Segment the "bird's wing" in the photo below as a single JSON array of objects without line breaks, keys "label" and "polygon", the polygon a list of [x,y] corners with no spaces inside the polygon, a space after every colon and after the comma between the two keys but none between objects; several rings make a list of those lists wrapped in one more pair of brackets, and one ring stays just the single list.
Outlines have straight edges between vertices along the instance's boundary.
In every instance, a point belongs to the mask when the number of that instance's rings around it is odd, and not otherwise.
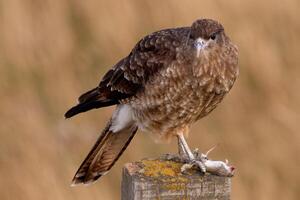
[{"label": "bird's wing", "polygon": [[146,82],[164,67],[167,67],[169,63],[176,59],[176,48],[182,44],[182,39],[188,34],[189,30],[188,26],[183,28],[168,29],[152,33],[139,41],[128,56],[119,61],[115,66],[106,73],[99,85],[95,88],[83,94],[79,98],[79,104],[70,109],[65,115],[68,118],[73,116],[79,113],[87,111],[91,109],[103,107],[118,104],[121,100],[135,95],[138,91],[142,89]]}]

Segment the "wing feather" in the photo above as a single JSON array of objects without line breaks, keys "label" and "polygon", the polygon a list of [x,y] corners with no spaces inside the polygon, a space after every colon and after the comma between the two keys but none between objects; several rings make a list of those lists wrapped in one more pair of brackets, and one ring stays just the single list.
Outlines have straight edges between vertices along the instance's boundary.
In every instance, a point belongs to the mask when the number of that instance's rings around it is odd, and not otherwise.
[{"label": "wing feather", "polygon": [[184,27],[185,28],[167,29],[153,33],[145,37],[138,42],[129,55],[121,60],[111,69],[105,74],[102,80],[97,87],[85,93],[79,97],[79,104],[71,109],[72,112],[68,111],[65,116],[68,118],[85,111],[96,108],[99,108],[116,104],[119,104],[121,100],[134,96],[139,91],[143,89],[148,80],[155,76],[158,71],[165,67],[168,67],[170,63],[176,59],[176,48],[183,42],[182,40],[188,36],[190,28]]}]

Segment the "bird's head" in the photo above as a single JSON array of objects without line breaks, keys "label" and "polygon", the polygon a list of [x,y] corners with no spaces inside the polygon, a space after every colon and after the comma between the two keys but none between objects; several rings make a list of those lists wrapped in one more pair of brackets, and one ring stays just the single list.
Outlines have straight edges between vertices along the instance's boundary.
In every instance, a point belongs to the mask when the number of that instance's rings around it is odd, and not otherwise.
[{"label": "bird's head", "polygon": [[217,49],[226,45],[226,44],[229,40],[227,36],[225,35],[223,26],[218,22],[214,20],[208,19],[199,19],[192,24],[190,31],[189,38],[190,44],[195,50],[197,57],[199,57],[202,52],[206,52],[210,51],[210,53],[213,49]]}]

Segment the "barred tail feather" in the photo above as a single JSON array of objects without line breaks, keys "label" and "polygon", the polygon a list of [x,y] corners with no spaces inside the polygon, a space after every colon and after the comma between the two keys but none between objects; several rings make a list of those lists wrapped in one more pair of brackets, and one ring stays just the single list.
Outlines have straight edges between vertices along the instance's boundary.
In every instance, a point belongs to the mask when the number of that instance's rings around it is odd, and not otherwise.
[{"label": "barred tail feather", "polygon": [[86,158],[81,165],[73,178],[72,185],[83,184],[87,184],[91,183],[95,181],[103,175],[104,175],[108,172],[128,146],[135,134],[138,128],[132,121],[126,121],[129,123],[123,124],[116,129],[116,123],[120,123],[119,116],[125,117],[119,114],[121,109],[118,109],[116,113],[113,117],[109,122],[106,127]]}]

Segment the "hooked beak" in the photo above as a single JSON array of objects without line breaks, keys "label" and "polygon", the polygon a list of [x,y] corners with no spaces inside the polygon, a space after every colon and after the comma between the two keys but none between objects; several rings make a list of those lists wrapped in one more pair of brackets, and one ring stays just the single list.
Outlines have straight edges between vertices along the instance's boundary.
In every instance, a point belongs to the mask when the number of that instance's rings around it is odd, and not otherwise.
[{"label": "hooked beak", "polygon": [[201,38],[198,38],[197,40],[196,38],[195,45],[197,53],[197,57],[201,56],[200,55],[201,50],[203,50],[207,45],[207,41]]}]

